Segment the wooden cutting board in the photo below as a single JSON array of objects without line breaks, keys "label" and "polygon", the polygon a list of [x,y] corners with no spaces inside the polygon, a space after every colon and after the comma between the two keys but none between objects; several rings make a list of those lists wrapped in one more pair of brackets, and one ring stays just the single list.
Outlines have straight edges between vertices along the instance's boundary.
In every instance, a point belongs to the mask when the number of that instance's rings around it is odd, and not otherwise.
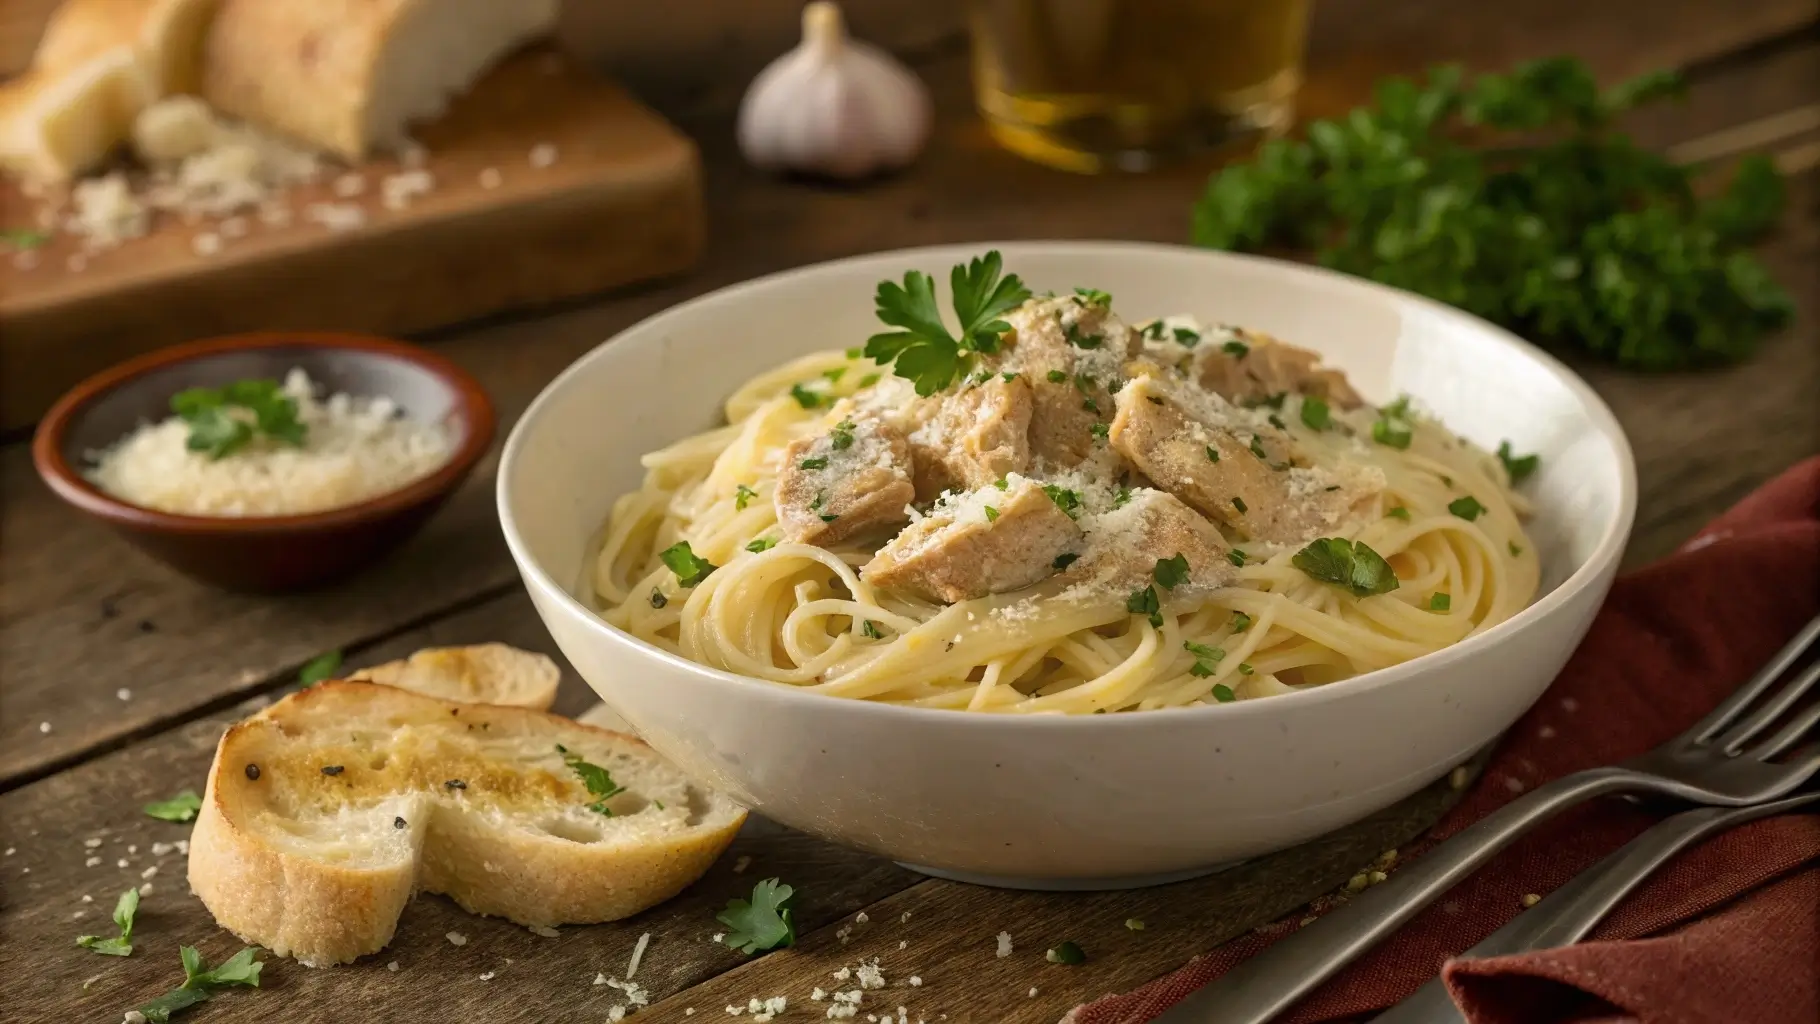
[{"label": "wooden cutting board", "polygon": [[[699,161],[693,142],[616,86],[547,52],[527,52],[502,64],[437,122],[416,132],[429,154],[420,166],[435,177],[435,189],[395,211],[382,202],[381,180],[404,169],[395,159],[376,160],[356,170],[367,180],[358,198],[334,194],[340,168],[285,194],[294,215],[287,226],[269,226],[247,210],[248,233],[207,256],[196,253],[193,238],[220,226],[160,215],[149,234],[108,250],[84,253],[80,240],[62,233],[35,251],[36,266],[21,268],[11,256],[0,257],[0,429],[29,425],[70,385],[126,357],[195,337],[255,329],[344,329],[396,335],[674,273],[693,266],[702,248],[704,231]],[[0,184],[0,228],[33,228],[39,204],[10,182]],[[303,216],[308,205],[321,202],[360,203],[367,221],[359,228],[333,231]],[[537,147],[554,147],[555,161],[538,168],[530,157]]]}]

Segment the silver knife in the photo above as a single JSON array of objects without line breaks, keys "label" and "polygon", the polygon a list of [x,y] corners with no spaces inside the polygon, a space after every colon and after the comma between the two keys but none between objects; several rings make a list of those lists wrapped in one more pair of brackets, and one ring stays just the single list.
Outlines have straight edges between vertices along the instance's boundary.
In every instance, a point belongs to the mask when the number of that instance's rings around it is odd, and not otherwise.
[{"label": "silver knife", "polygon": [[[1820,793],[1808,793],[1773,802],[1744,808],[1700,808],[1671,816],[1580,874],[1459,957],[1463,959],[1479,959],[1570,945],[1585,937],[1630,891],[1682,850],[1710,836],[1747,822],[1791,811],[1820,802]],[[1459,1024],[1463,1019],[1439,976],[1374,1020],[1374,1024]]]}]

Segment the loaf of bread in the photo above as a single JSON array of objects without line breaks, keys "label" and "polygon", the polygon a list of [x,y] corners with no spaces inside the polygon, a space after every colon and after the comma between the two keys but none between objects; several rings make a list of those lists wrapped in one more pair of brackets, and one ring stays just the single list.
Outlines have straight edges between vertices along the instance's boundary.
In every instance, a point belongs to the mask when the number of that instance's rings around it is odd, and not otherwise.
[{"label": "loaf of bread", "polygon": [[559,0],[223,0],[204,51],[202,94],[220,111],[289,135],[353,161],[403,141],[411,123],[440,115],[451,97],[460,94],[503,55],[553,28]]},{"label": "loaf of bread", "polygon": [[297,692],[228,730],[219,743],[190,842],[188,882],[221,926],[245,940],[314,966],[345,962],[384,948],[415,891],[443,892],[467,910],[537,927],[615,921],[668,899],[699,877],[731,842],[746,813],[726,798],[693,783],[643,742],[529,709],[445,701],[374,683],[330,681]]},{"label": "loaf of bread", "polygon": [[52,15],[27,72],[0,86],[0,166],[29,180],[64,181],[100,165],[128,137],[137,114],[165,95],[193,90],[197,86],[200,48],[217,0],[69,0]]}]

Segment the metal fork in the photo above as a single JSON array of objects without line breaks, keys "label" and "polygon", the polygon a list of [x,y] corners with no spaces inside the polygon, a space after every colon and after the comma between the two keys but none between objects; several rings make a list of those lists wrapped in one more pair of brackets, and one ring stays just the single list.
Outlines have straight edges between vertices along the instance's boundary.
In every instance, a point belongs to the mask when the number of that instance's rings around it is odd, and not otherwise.
[{"label": "metal fork", "polygon": [[[1623,898],[1680,851],[1708,837],[1753,820],[1795,811],[1820,802],[1820,793],[1808,792],[1790,798],[1741,808],[1706,807],[1677,814],[1656,825],[1566,884],[1458,957],[1462,959],[1481,959],[1570,945],[1583,939]],[[1463,1018],[1439,976],[1374,1020],[1374,1024],[1459,1024]]]},{"label": "metal fork", "polygon": [[1564,776],[1512,801],[1341,906],[1233,968],[1158,1018],[1156,1024],[1264,1024],[1403,924],[1533,826],[1567,808],[1599,796],[1622,793],[1659,795],[1699,805],[1736,807],[1772,801],[1791,793],[1820,770],[1820,743],[1807,744],[1779,765],[1768,762],[1791,748],[1820,721],[1820,703],[1803,710],[1765,740],[1745,750],[1746,745],[1777,722],[1820,678],[1820,662],[1772,692],[1778,679],[1820,638],[1820,616],[1814,618],[1750,680],[1690,729],[1631,761]]}]

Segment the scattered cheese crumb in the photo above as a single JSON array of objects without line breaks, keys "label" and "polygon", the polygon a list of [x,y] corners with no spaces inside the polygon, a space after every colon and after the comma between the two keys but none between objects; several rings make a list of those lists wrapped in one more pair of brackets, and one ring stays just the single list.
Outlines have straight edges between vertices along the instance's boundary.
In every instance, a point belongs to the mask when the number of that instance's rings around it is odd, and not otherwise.
[{"label": "scattered cheese crumb", "polygon": [[898,947],[900,950],[907,949],[907,940],[901,940]]},{"label": "scattered cheese crumb", "polygon": [[412,170],[388,176],[381,181],[381,189],[384,205],[391,210],[401,210],[407,208],[413,199],[431,192],[435,185],[435,178],[426,170]]},{"label": "scattered cheese crumb", "polygon": [[711,941],[718,944],[722,942],[725,933],[718,932],[711,935]]},{"label": "scattered cheese crumb", "polygon": [[102,845],[102,839],[98,837],[92,837],[84,840],[84,845],[86,848],[93,849]]},{"label": "scattered cheese crumb", "polygon": [[124,869],[129,867],[129,862],[126,858],[121,858],[116,861],[117,868]]},{"label": "scattered cheese crumb", "polygon": [[813,988],[810,998],[813,1001],[821,1001],[826,998],[826,991],[819,987]]},{"label": "scattered cheese crumb", "polygon": [[1028,992],[1028,996],[1033,998],[1037,996],[1038,992],[1038,987],[1032,986]]},{"label": "scattered cheese crumb", "polygon": [[124,702],[131,700],[132,692],[129,688],[121,687],[116,692],[117,699]]},{"label": "scattered cheese crumb", "polygon": [[450,943],[458,947],[463,946],[468,943],[468,938],[460,932],[449,931],[445,937]]},{"label": "scattered cheese crumb", "polygon": [[72,913],[71,918],[73,920],[79,920],[86,917],[86,910],[80,909]]},{"label": "scattered cheese crumb", "polygon": [[1010,956],[1013,950],[1012,936],[1007,932],[1001,931],[997,936],[997,949],[996,953],[997,957],[1002,958]]},{"label": "scattered cheese crumb", "polygon": [[913,975],[909,977],[908,982],[911,987],[920,987],[922,984],[922,980],[919,976]]},{"label": "scattered cheese crumb", "polygon": [[490,971],[488,972],[484,972],[479,975],[479,980],[486,981],[492,980],[496,976],[495,972]]},{"label": "scattered cheese crumb", "polygon": [[856,915],[855,919],[857,923],[865,923],[869,922],[869,916],[863,911]]},{"label": "scattered cheese crumb", "polygon": [[387,963],[386,965],[386,969],[391,972],[397,972],[400,968],[399,961],[395,960]]},{"label": "scattered cheese crumb", "polygon": [[137,1010],[128,1010],[124,1015],[122,1024],[147,1024],[147,1019],[145,1015]]},{"label": "scattered cheese crumb", "polygon": [[351,199],[362,195],[366,188],[366,179],[358,172],[350,171],[337,178],[333,183],[332,190],[336,197],[344,199]]},{"label": "scattered cheese crumb", "polygon": [[646,932],[640,936],[631,955],[626,972],[628,981],[634,976],[637,970],[651,937],[650,933]]},{"label": "scattered cheese crumb", "polygon": [[137,844],[129,844],[127,847],[127,853],[130,855],[136,855],[137,851]]},{"label": "scattered cheese crumb", "polygon": [[102,858],[95,856],[90,856],[85,862],[85,867],[94,867],[100,865],[102,862]]},{"label": "scattered cheese crumb", "polygon": [[906,911],[901,915],[900,922],[906,924],[911,917],[911,911]]},{"label": "scattered cheese crumb", "polygon": [[176,841],[174,845],[179,854],[187,856],[189,849],[189,840],[185,839],[181,839]]},{"label": "scattered cheese crumb", "polygon": [[732,869],[734,874],[742,874],[749,867],[752,857],[743,855],[738,857]]},{"label": "scattered cheese crumb", "polygon": [[86,903],[92,903],[93,899],[92,895],[84,894],[81,898],[81,902]]},{"label": "scattered cheese crumb", "polygon": [[149,882],[144,882],[137,888],[141,896],[148,895],[153,891],[153,883]]},{"label": "scattered cheese crumb", "polygon": [[1539,903],[1541,898],[1538,894],[1530,893],[1522,896],[1522,903],[1525,908],[1533,907]]},{"label": "scattered cheese crumb", "polygon": [[158,867],[156,864],[145,869],[141,875],[142,879],[151,879],[158,873]]},{"label": "scattered cheese crumb", "polygon": [[606,1018],[609,1024],[623,1020],[627,1012],[626,1006],[619,1004],[615,1004],[608,1009]]},{"label": "scattered cheese crumb", "polygon": [[39,732],[42,734],[47,734],[52,731],[52,727],[51,723],[47,721],[44,721],[39,724]]},{"label": "scattered cheese crumb", "polygon": [[885,979],[879,967],[879,962],[876,957],[857,966],[856,975],[862,989],[876,989],[885,987]]},{"label": "scattered cheese crumb", "polygon": [[594,977],[592,984],[596,986],[606,985],[609,979],[607,977],[604,972],[600,972]]},{"label": "scattered cheese crumb", "polygon": [[367,217],[364,209],[359,204],[317,202],[307,205],[304,212],[306,220],[320,225],[332,232],[355,230],[365,225]]},{"label": "scattered cheese crumb", "polygon": [[123,172],[116,171],[107,175],[78,182],[70,194],[75,211],[64,226],[94,248],[109,248],[129,239],[143,236],[149,228],[151,211],[143,201],[133,195],[128,179]]},{"label": "scattered cheese crumb", "polygon": [[533,925],[528,927],[528,930],[533,933],[542,937],[551,938],[559,937],[561,933],[558,929],[545,926]]},{"label": "scattered cheese crumb", "polygon": [[489,167],[481,171],[478,177],[478,182],[483,189],[489,190],[498,188],[502,182],[502,174],[497,168]]},{"label": "scattered cheese crumb", "polygon": [[528,159],[531,166],[540,169],[547,168],[556,162],[559,154],[556,146],[549,143],[540,143],[530,150]]}]

